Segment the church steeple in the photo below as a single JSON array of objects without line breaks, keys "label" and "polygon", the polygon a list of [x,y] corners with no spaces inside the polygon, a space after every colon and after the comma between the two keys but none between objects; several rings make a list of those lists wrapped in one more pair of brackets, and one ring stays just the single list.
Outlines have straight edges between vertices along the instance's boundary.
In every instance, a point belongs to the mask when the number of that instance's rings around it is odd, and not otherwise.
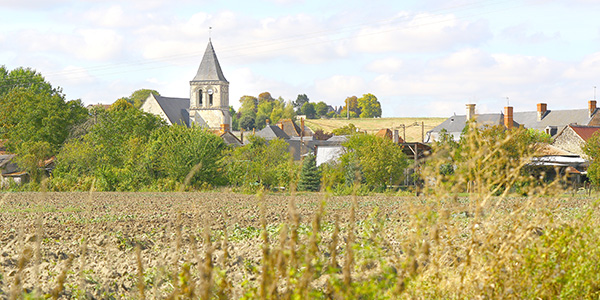
[{"label": "church steeple", "polygon": [[210,80],[219,81],[223,81],[227,82],[224,76],[222,71],[211,41],[209,40],[208,44],[201,63],[199,67],[196,75],[192,81],[203,81]]},{"label": "church steeple", "polygon": [[229,82],[226,80],[214,50],[211,40],[209,38],[209,42],[195,77],[190,82],[190,108],[189,110],[190,124],[194,124],[212,129],[230,130],[231,120],[229,113]]}]

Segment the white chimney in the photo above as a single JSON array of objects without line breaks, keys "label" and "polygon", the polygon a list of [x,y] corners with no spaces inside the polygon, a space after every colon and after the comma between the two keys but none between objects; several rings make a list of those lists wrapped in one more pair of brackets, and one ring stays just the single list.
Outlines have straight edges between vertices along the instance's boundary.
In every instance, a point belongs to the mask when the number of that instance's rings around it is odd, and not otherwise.
[{"label": "white chimney", "polygon": [[467,113],[466,116],[467,121],[471,120],[474,117],[475,113],[475,105],[477,104],[466,104]]}]

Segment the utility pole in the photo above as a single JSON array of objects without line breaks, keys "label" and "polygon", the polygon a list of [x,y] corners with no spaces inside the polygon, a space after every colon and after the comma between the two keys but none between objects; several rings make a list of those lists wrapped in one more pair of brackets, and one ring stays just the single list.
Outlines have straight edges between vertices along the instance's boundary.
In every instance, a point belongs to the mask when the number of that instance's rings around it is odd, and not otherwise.
[{"label": "utility pole", "polygon": [[403,131],[403,142],[406,143],[406,128],[405,124],[401,124]]},{"label": "utility pole", "polygon": [[421,124],[422,130],[421,134],[422,132],[422,143],[424,143],[424,123],[422,120]]}]

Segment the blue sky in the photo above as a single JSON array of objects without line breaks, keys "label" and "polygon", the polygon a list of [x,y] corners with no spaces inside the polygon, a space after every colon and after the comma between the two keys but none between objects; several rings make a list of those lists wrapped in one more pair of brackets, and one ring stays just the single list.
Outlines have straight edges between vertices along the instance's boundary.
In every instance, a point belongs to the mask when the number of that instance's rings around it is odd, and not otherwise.
[{"label": "blue sky", "polygon": [[142,88],[155,89],[165,96],[189,97],[189,82],[195,74],[208,41],[210,26],[213,44],[226,77],[230,82],[230,104],[237,108],[239,97],[268,91],[275,97],[294,100],[298,94],[307,94],[312,102],[323,101],[333,105],[342,105],[346,97],[371,93],[379,97],[385,117],[419,117],[464,114],[466,103],[475,103],[478,113],[500,112],[507,102],[517,111],[535,110],[536,103],[548,103],[548,109],[583,109],[594,96],[594,86],[600,86],[600,5],[594,0],[503,0],[357,1],[261,0],[253,1],[168,1],[158,0],[102,1],[32,0],[12,1],[0,0],[0,63],[11,69],[21,66],[38,70],[54,85],[61,86],[69,99],[82,99],[86,104],[109,103]]}]

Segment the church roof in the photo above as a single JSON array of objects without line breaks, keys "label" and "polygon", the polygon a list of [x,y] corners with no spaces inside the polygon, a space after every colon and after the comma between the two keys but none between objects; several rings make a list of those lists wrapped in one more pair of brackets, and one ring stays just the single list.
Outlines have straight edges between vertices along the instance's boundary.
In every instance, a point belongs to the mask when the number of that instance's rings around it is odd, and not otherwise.
[{"label": "church roof", "polygon": [[201,63],[198,70],[196,75],[192,81],[223,81],[227,82],[224,76],[219,63],[210,39],[208,44]]},{"label": "church roof", "polygon": [[189,114],[188,109],[190,105],[190,98],[180,98],[166,97],[154,95],[155,98],[162,109],[171,123],[174,124],[184,125],[189,127]]}]

